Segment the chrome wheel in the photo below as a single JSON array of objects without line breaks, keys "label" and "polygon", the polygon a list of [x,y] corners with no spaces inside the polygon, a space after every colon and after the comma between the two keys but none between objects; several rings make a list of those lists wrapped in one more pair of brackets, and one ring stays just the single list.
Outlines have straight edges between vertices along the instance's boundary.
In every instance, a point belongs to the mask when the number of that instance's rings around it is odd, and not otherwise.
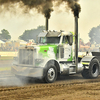
[{"label": "chrome wheel", "polygon": [[55,72],[54,68],[50,68],[47,73],[48,80],[52,81],[53,79],[54,81],[55,76]]}]

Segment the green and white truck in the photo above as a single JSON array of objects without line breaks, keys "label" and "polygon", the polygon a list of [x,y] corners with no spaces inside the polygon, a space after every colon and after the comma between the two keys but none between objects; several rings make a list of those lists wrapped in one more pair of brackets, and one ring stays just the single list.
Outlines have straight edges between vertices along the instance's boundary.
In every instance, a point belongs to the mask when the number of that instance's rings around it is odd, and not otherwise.
[{"label": "green and white truck", "polygon": [[[93,53],[93,56],[86,56],[82,58],[78,58],[78,61],[76,65],[75,58],[75,52],[79,52],[77,51],[75,51],[75,41],[74,43],[75,35],[71,32],[67,32],[59,31],[61,32],[53,31],[42,31],[38,36],[38,44],[34,45],[27,46],[23,47],[20,47],[18,53],[18,57],[14,60],[13,65],[11,69],[12,73],[13,73],[17,76],[31,77],[34,78],[41,79],[48,83],[52,83],[52,82],[56,81],[57,77],[58,77],[63,74],[64,75],[69,75],[79,73],[81,73],[84,78],[94,78],[98,77],[100,70],[100,62],[99,57],[97,53]],[[97,56],[94,56],[95,55]]]}]

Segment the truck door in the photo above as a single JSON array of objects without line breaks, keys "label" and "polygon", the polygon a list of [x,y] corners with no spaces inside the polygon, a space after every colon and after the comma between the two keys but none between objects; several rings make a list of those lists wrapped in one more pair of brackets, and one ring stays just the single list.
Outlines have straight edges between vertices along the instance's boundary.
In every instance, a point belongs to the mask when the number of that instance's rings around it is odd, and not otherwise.
[{"label": "truck door", "polygon": [[63,44],[59,45],[59,57],[62,59],[66,59],[66,60],[70,58],[71,56],[72,47],[73,46],[69,45],[69,36],[63,36],[62,43]]}]

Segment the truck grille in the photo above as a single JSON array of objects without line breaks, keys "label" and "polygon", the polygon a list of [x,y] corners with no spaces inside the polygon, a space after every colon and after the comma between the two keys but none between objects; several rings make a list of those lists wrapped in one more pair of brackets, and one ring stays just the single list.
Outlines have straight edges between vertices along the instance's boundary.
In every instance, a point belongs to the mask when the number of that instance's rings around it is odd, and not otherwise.
[{"label": "truck grille", "polygon": [[20,49],[19,52],[19,64],[22,64],[33,65],[33,59],[34,61],[33,57],[34,55],[33,51],[34,53],[34,49]]}]

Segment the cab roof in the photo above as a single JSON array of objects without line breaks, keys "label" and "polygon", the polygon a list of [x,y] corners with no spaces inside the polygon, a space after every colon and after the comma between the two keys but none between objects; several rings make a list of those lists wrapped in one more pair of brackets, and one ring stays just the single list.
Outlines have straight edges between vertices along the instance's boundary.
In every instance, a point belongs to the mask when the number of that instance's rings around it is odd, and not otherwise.
[{"label": "cab roof", "polygon": [[59,31],[61,32],[56,31],[52,30],[54,31],[45,31],[45,30],[39,34],[38,37],[60,37],[61,35],[65,35],[69,36],[73,34],[70,32],[65,32]]}]

